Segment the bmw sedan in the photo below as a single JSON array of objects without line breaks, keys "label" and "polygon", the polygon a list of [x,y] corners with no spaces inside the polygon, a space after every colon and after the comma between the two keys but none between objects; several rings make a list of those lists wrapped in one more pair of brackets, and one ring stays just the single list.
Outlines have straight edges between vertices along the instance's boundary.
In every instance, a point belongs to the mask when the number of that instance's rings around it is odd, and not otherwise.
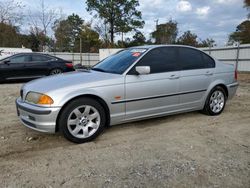
[{"label": "bmw sedan", "polygon": [[21,53],[14,55],[4,59],[0,60],[0,81],[18,80],[21,79],[29,79],[29,80],[49,75],[58,74],[60,74],[64,72],[74,71],[73,65],[72,62],[67,61],[56,57],[44,54],[36,53]]},{"label": "bmw sedan", "polygon": [[32,81],[24,85],[21,90],[21,95],[16,101],[18,115],[22,123],[29,128],[39,131],[51,133],[61,131],[68,140],[77,143],[82,143],[92,140],[98,136],[106,126],[118,124],[149,118],[156,117],[185,112],[202,110],[205,114],[212,115],[219,115],[223,110],[226,104],[227,100],[232,98],[235,94],[238,86],[237,79],[237,73],[233,65],[225,64],[216,60],[198,49],[186,46],[170,45],[163,45],[161,46],[145,46],[129,48],[121,51],[105,59],[96,65],[90,70],[86,71],[70,73],[40,79]]}]

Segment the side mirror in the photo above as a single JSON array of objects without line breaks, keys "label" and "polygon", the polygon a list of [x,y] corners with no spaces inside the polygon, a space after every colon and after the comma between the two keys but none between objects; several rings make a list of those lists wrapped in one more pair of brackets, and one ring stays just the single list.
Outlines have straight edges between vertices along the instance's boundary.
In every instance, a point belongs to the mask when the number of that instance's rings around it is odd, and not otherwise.
[{"label": "side mirror", "polygon": [[136,69],[136,72],[140,75],[146,75],[150,73],[150,66],[138,66],[134,68]]},{"label": "side mirror", "polygon": [[9,64],[10,62],[10,60],[6,60],[2,62],[5,64]]}]

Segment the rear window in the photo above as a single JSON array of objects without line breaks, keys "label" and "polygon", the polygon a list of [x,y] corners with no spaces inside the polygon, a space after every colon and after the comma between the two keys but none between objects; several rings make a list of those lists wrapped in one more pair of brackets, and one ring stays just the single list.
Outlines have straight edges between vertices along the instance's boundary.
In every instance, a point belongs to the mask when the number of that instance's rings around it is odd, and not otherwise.
[{"label": "rear window", "polygon": [[203,54],[203,59],[205,63],[207,68],[214,68],[215,66],[215,61],[210,57],[204,53]]},{"label": "rear window", "polygon": [[32,55],[32,61],[41,61],[39,62],[47,61],[51,60],[51,58],[46,56],[40,55]]},{"label": "rear window", "polygon": [[203,60],[201,52],[197,50],[190,48],[179,48],[179,59],[182,70],[199,69],[206,68],[206,66]]}]

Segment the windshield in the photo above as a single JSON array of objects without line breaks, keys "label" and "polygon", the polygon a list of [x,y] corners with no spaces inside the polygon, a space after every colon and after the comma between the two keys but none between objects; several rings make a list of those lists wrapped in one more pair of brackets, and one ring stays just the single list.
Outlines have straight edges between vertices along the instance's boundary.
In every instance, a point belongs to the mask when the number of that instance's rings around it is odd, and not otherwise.
[{"label": "windshield", "polygon": [[134,49],[129,49],[123,50],[115,54],[110,56],[99,63],[92,68],[92,70],[103,72],[113,73],[117,74],[121,74],[125,72],[141,55],[145,53],[147,49],[143,48],[132,48]]}]

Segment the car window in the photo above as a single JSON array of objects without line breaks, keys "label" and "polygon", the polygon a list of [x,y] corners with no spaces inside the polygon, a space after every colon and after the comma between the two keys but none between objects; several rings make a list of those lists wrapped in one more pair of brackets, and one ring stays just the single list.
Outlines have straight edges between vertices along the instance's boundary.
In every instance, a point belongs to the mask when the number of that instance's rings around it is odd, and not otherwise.
[{"label": "car window", "polygon": [[32,55],[32,61],[36,61],[41,62],[48,61],[52,58],[42,55]]},{"label": "car window", "polygon": [[130,74],[136,74],[135,67],[138,66],[150,66],[150,71],[152,74],[155,73],[160,73],[165,72],[176,71],[177,69],[178,64],[177,59],[177,51],[175,47],[159,47],[161,48],[157,48],[150,51],[137,63],[129,73]]},{"label": "car window", "polygon": [[108,57],[99,63],[95,65],[92,69],[92,70],[106,72],[110,73],[121,74],[125,72],[133,63],[145,53],[147,49],[141,48],[132,48],[130,49],[126,49],[119,52],[115,54]]},{"label": "car window", "polygon": [[210,57],[204,53],[203,54],[203,59],[205,63],[207,68],[214,68],[215,66],[215,61]]},{"label": "car window", "polygon": [[20,56],[11,57],[10,59],[10,63],[20,63],[29,62],[31,59],[30,55],[18,55]]},{"label": "car window", "polygon": [[199,69],[206,68],[206,66],[204,62],[202,57],[202,53],[200,51],[190,48],[179,48],[179,62],[181,66],[182,70]]}]

